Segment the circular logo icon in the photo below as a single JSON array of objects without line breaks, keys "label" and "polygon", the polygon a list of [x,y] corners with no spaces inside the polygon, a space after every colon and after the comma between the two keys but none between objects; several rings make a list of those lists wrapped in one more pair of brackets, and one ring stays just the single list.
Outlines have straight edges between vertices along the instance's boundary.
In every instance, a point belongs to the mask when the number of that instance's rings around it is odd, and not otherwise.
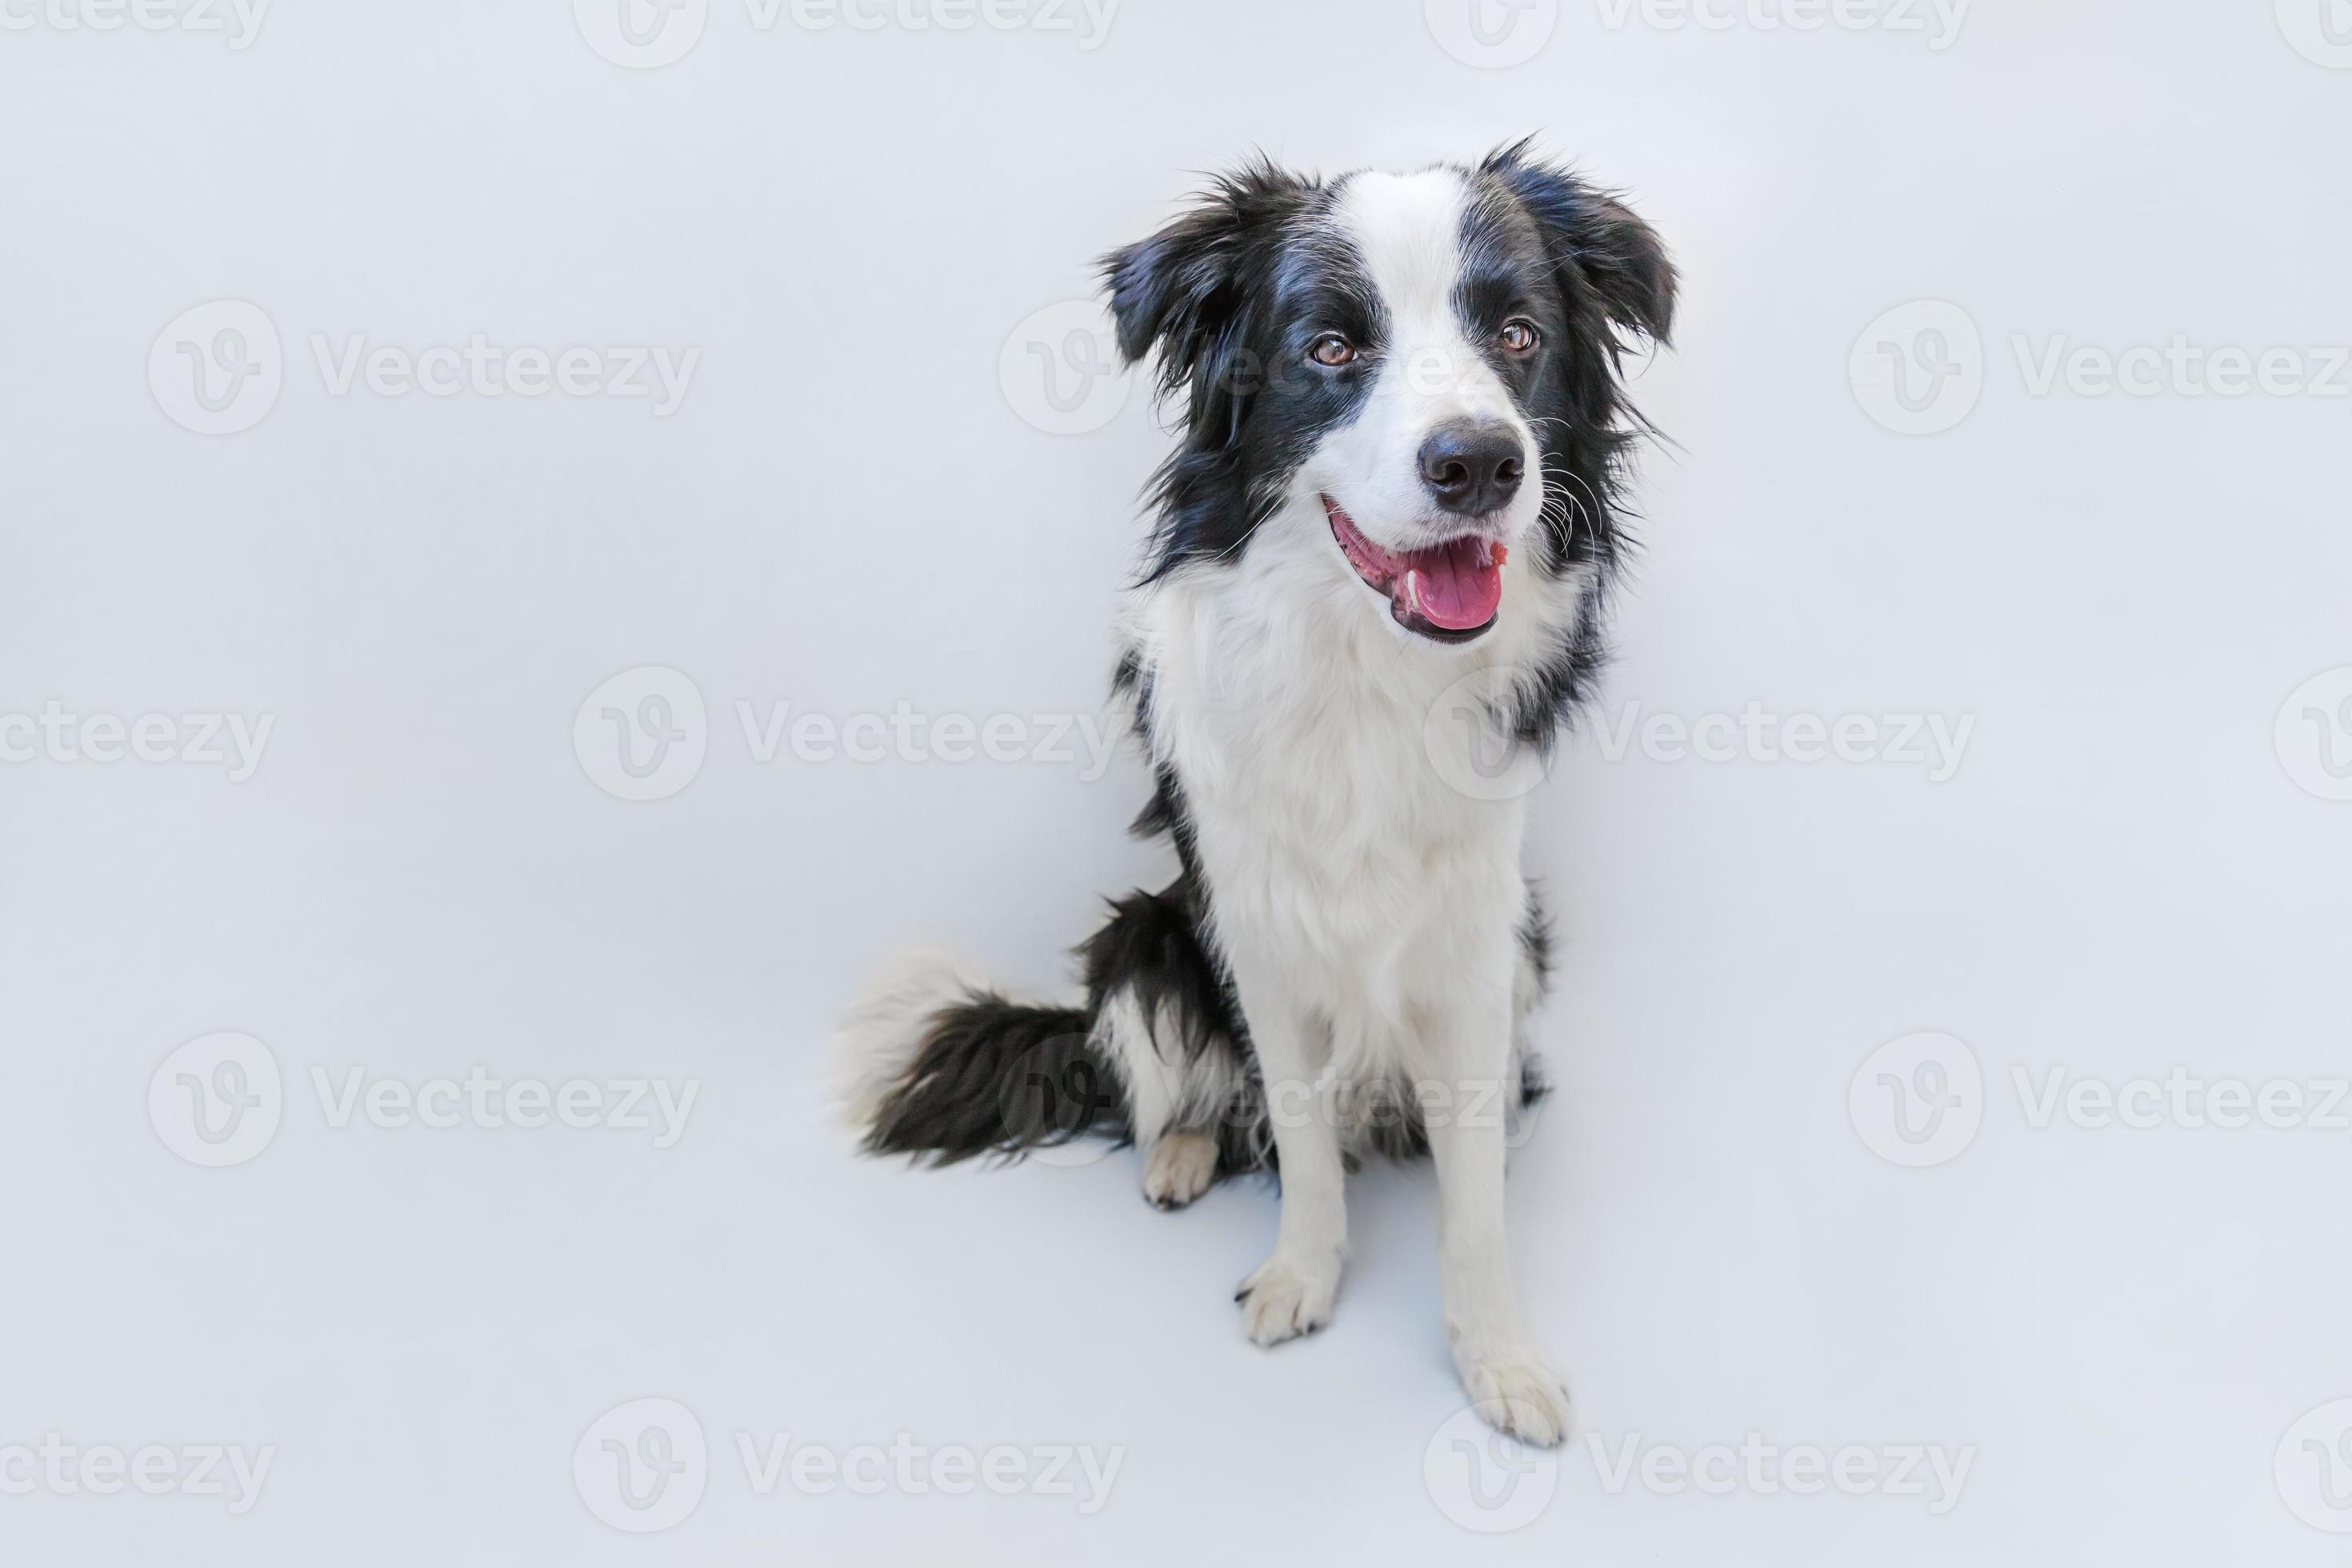
[{"label": "circular logo icon", "polygon": [[2352,69],[2352,0],[2274,0],[2274,11],[2279,27],[2290,45],[2308,60],[2329,68]]},{"label": "circular logo icon", "polygon": [[1549,763],[1546,754],[1517,738],[1515,720],[1522,672],[1506,665],[1476,670],[1445,688],[1424,718],[1424,750],[1432,765],[1449,786],[1471,799],[1496,802],[1522,798],[1545,782]]},{"label": "circular logo icon", "polygon": [[1423,1479],[1427,1490],[1441,1512],[1456,1524],[1478,1533],[1501,1533],[1523,1528],[1539,1517],[1549,1505],[1559,1485],[1560,1463],[1557,1450],[1533,1448],[1492,1428],[1474,1407],[1460,1411],[1437,1429],[1423,1452]]},{"label": "circular logo icon", "polygon": [[1918,300],[1895,307],[1873,321],[1855,342],[1849,359],[1849,379],[1862,408],[1879,425],[1903,435],[1929,435],[1949,430],[1963,421],[1980,399],[1986,373],[1981,334],[1972,318],[1958,306],[1941,300]]},{"label": "circular logo icon", "polygon": [[1050,305],[1026,318],[1007,338],[1000,353],[999,381],[1009,405],[1026,424],[1051,436],[1086,435],[1107,426],[1125,409],[1131,384],[1119,364],[1115,328],[1105,308],[1095,300],[1075,300]]},{"label": "circular logo icon", "polygon": [[1077,1047],[1084,1036],[1051,1038],[1031,1048],[1003,1079],[999,1097],[1000,1121],[1006,1132],[1024,1144],[1026,1158],[1044,1165],[1066,1167],[1088,1166],[1108,1157],[1110,1141],[1088,1133],[1097,1120],[1119,1109],[1118,1086],[1108,1080],[1091,1052]]},{"label": "circular logo icon", "polygon": [[1971,1145],[1981,1125],[1985,1110],[1982,1072],[1974,1053],[1963,1041],[1946,1034],[1922,1032],[1892,1041],[1870,1055],[1854,1076],[1849,1089],[1849,1113],[1857,1133],[1872,1151],[1895,1164],[1914,1168],[1940,1164],[1957,1158]]},{"label": "circular logo icon", "polygon": [[578,1493],[591,1512],[608,1526],[629,1533],[652,1533],[670,1529],[687,1519],[700,1502],[708,1480],[709,1464],[705,1436],[697,1416],[680,1403],[657,1396],[624,1403],[597,1418],[578,1441],[573,1457],[573,1477]]},{"label": "circular logo icon", "polygon": [[1549,43],[1559,23],[1559,0],[1423,0],[1424,19],[1433,38],[1449,56],[1473,68],[1496,69],[1518,66],[1534,58]]},{"label": "circular logo icon", "polygon": [[708,22],[710,0],[573,0],[574,17],[583,37],[598,55],[616,65],[637,69],[656,68],[676,63],[695,48]]},{"label": "circular logo icon", "polygon": [[2296,689],[2281,709],[2273,730],[2277,754],[2290,777],[2305,791],[2323,799],[2338,802],[2352,801],[2352,666],[2321,674]]},{"label": "circular logo icon", "polygon": [[280,1124],[284,1101],[278,1061],[264,1042],[243,1033],[223,1032],[194,1039],[173,1052],[152,1075],[147,1094],[151,1122],[167,1148],[194,1164],[215,1168],[241,1164],[256,1157],[271,1142]]},{"label": "circular logo icon", "polygon": [[617,674],[590,693],[574,717],[573,742],[580,763],[591,781],[616,798],[635,802],[658,801],[678,794],[697,778],[708,753],[709,728],[703,696],[692,679],[676,668],[648,665]]},{"label": "circular logo icon", "polygon": [[2281,1498],[2297,1519],[2315,1529],[2332,1533],[2352,1533],[2352,1399],[2339,1399],[2315,1408],[2298,1419],[2282,1438],[2274,1454],[2274,1479]]},{"label": "circular logo icon", "polygon": [[283,386],[283,353],[278,333],[268,315],[251,302],[224,299],[195,306],[174,319],[154,341],[147,365],[152,395],[166,415],[184,428],[206,436],[232,435],[253,427],[270,413]]}]

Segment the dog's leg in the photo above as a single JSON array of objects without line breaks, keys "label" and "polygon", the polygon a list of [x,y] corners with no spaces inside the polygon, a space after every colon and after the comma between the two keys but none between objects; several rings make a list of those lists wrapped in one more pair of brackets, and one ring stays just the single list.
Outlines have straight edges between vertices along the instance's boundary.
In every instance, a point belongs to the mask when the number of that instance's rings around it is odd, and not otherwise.
[{"label": "dog's leg", "polygon": [[1338,1133],[1318,1093],[1312,1019],[1302,1001],[1271,969],[1235,963],[1234,977],[1244,1017],[1262,1072],[1281,1186],[1278,1234],[1274,1250],[1238,1290],[1249,1338],[1268,1346],[1321,1328],[1332,1317],[1346,1245],[1344,1168]]},{"label": "dog's leg", "polygon": [[1444,1006],[1433,1020],[1427,1046],[1446,1095],[1429,1109],[1427,1131],[1441,1192],[1440,1255],[1445,1325],[1460,1376],[1482,1418],[1504,1432],[1542,1446],[1557,1445],[1566,1435],[1569,1405],[1559,1380],[1526,1336],[1511,1280],[1505,1224],[1506,1105],[1511,1090],[1502,1080],[1511,1066],[1512,1005],[1508,982],[1490,985],[1491,995],[1468,998]]}]

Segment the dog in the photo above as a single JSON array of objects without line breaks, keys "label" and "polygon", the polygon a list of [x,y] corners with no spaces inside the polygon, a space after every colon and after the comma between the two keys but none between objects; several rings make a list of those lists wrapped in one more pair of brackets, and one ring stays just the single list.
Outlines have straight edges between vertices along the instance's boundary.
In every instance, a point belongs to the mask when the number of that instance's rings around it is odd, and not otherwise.
[{"label": "dog", "polygon": [[1331,1321],[1347,1244],[1344,1174],[1362,1153],[1430,1154],[1440,1187],[1444,1322],[1465,1392],[1488,1423],[1531,1444],[1556,1445],[1568,1431],[1567,1393],[1525,1329],[1513,1289],[1504,1223],[1505,1157],[1517,1115],[1542,1089],[1523,1030],[1549,966],[1548,925],[1522,870],[1523,791],[1476,788],[1502,759],[1545,758],[1603,662],[1605,605],[1630,549],[1620,500],[1633,445],[1650,431],[1625,395],[1623,356],[1671,335],[1677,275],[1660,237],[1622,201],[1520,142],[1472,164],[1317,179],[1258,158],[1216,179],[1174,222],[1102,262],[1121,361],[1156,360],[1162,402],[1182,411],[1178,443],[1148,492],[1157,521],[1124,617],[1113,689],[1148,753],[1158,787],[1136,830],[1171,841],[1181,871],[1167,888],[1120,899],[1080,952],[1085,996],[1067,1007],[1011,1003],[960,960],[924,952],[896,960],[854,1007],[835,1047],[840,1091],[866,1150],[947,1162],[1095,1134],[1133,1141],[1150,1202],[1180,1208],[1228,1174],[1271,1167],[1280,1182],[1278,1239],[1236,1295],[1248,1337],[1270,1347]]}]

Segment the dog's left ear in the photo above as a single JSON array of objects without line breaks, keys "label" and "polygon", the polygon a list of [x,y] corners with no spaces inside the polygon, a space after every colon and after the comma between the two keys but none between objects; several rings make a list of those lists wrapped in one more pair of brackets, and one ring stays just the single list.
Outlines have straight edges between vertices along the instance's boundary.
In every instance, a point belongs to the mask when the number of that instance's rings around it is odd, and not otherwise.
[{"label": "dog's left ear", "polygon": [[1304,205],[1315,184],[1263,158],[1216,179],[1190,209],[1152,237],[1108,255],[1101,263],[1122,359],[1131,366],[1160,348],[1161,384],[1171,395],[1190,383],[1194,394],[1194,416],[1200,418],[1230,382],[1228,361],[1239,352],[1245,302],[1251,297],[1246,272],[1259,242]]},{"label": "dog's left ear", "polygon": [[1524,141],[1496,151],[1482,163],[1480,173],[1496,178],[1517,195],[1542,229],[1573,306],[1580,295],[1591,299],[1612,323],[1641,332],[1662,343],[1669,342],[1675,306],[1676,272],[1657,233],[1621,201],[1569,171],[1540,162]]}]

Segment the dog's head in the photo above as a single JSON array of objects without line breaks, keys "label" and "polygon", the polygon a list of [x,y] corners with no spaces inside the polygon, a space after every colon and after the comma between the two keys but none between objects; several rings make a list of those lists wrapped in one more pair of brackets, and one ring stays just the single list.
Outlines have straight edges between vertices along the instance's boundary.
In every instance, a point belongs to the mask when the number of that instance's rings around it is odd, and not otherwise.
[{"label": "dog's head", "polygon": [[1472,168],[1447,165],[1404,176],[1363,172],[1324,182],[1259,163],[1225,176],[1177,222],[1104,262],[1122,355],[1132,363],[1158,348],[1163,392],[1184,405],[1184,439],[1158,479],[1157,576],[1188,566],[1238,563],[1261,526],[1328,529],[1332,572],[1361,579],[1364,605],[1413,635],[1450,643],[1475,639],[1496,623],[1507,569],[1557,575],[1580,563],[1612,564],[1619,546],[1611,493],[1622,445],[1619,359],[1629,335],[1668,336],[1675,277],[1656,234],[1618,201],[1517,144]]}]

